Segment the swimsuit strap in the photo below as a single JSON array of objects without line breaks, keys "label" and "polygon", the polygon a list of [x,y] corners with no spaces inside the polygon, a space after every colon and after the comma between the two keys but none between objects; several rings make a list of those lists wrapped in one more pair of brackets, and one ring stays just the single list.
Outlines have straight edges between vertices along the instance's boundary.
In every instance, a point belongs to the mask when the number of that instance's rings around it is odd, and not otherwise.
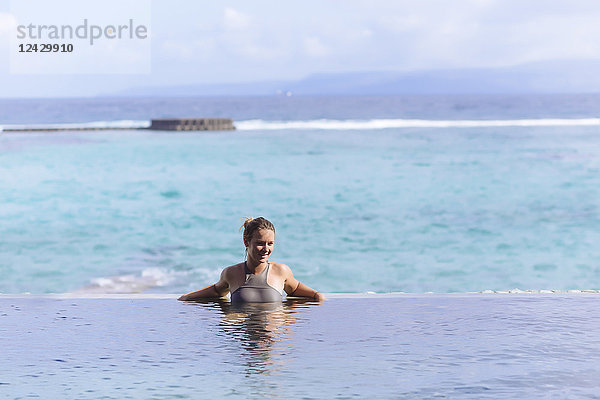
[{"label": "swimsuit strap", "polygon": [[247,265],[247,261],[245,261],[244,264],[245,282],[247,282],[251,276],[263,276],[264,273],[265,277],[265,283],[266,281],[266,275],[268,275],[269,268],[270,266],[270,264],[267,260],[267,266],[265,269],[265,270],[258,274],[254,274],[248,269]]}]

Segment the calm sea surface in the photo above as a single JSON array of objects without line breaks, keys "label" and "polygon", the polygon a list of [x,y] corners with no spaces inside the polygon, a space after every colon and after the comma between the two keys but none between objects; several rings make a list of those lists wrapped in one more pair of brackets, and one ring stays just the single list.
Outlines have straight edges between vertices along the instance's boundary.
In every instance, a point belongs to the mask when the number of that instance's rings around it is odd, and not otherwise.
[{"label": "calm sea surface", "polygon": [[218,116],[233,117],[239,129],[233,132],[183,133],[116,130],[100,132],[39,133],[0,133],[0,293],[103,292],[182,293],[214,282],[222,267],[241,261],[244,253],[239,228],[245,216],[266,216],[277,226],[276,249],[271,259],[289,264],[299,279],[323,292],[455,292],[515,289],[600,289],[600,125],[592,120],[600,115],[600,96],[463,96],[295,98],[0,100],[0,126],[122,121],[122,125],[146,123],[150,118]]},{"label": "calm sea surface", "polygon": [[600,392],[600,320],[597,295],[410,295],[381,298],[334,298],[322,304],[289,302],[274,308],[233,308],[227,303],[183,303],[170,299],[69,299],[0,297],[0,397],[14,399],[34,398],[57,399],[186,399],[213,398],[250,399],[534,399],[597,399]]}]

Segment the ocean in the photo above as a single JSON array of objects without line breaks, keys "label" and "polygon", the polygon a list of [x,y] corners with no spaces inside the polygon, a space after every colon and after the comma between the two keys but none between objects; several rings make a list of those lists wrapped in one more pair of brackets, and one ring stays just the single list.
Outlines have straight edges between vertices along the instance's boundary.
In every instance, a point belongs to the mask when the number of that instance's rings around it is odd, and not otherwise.
[{"label": "ocean", "polygon": [[[245,216],[265,216],[276,226],[276,247],[271,259],[290,265],[298,279],[321,291],[351,293],[379,292],[439,293],[520,290],[571,290],[600,289],[600,95],[387,96],[383,97],[307,97],[0,99],[0,127],[88,124],[115,127],[107,131],[73,132],[0,133],[0,293],[183,293],[214,283],[223,267],[243,260],[244,250],[239,229]],[[131,126],[146,126],[152,117],[229,117],[234,119],[237,131],[183,133],[120,129]]]}]

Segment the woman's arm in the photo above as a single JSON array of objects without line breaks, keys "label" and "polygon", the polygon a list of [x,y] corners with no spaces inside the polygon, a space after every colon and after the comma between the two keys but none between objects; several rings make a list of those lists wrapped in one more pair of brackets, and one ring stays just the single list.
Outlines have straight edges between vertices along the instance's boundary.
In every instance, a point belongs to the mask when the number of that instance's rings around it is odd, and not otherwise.
[{"label": "woman's arm", "polygon": [[284,289],[289,296],[311,298],[317,301],[323,301],[327,298],[321,293],[300,282],[296,279],[295,279],[291,270],[288,266],[284,265],[285,269],[286,281],[285,279]]},{"label": "woman's arm", "polygon": [[221,274],[220,280],[216,283],[199,290],[185,294],[179,297],[178,300],[183,301],[190,301],[199,299],[210,298],[219,298],[225,296],[229,291],[229,285],[225,277],[225,269]]},{"label": "woman's arm", "polygon": [[288,294],[289,296],[300,297],[304,297],[311,298],[317,301],[323,301],[327,298],[321,293],[298,281],[297,280],[298,284],[295,290]]},{"label": "woman's arm", "polygon": [[186,301],[195,300],[203,298],[218,298],[223,296],[216,288],[216,284],[213,284],[202,289],[182,295],[177,299],[181,301]]}]

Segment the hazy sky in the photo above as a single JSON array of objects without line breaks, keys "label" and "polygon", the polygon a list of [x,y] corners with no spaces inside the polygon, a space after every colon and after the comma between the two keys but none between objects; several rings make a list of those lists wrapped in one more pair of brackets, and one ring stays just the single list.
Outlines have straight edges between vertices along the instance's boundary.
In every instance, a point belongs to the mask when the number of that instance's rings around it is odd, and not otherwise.
[{"label": "hazy sky", "polygon": [[[151,74],[80,75],[76,74],[27,75],[11,74],[9,70],[9,40],[15,20],[8,0],[0,0],[0,92],[1,97],[54,96],[90,96],[134,86],[147,86],[299,79],[312,73],[344,71],[405,71],[409,70],[466,67],[507,66],[536,61],[563,59],[600,59],[600,2],[596,0],[483,0],[429,1],[375,0],[229,1],[151,0]],[[140,7],[148,7],[148,1],[139,0]],[[121,17],[128,18],[124,10]]]}]

